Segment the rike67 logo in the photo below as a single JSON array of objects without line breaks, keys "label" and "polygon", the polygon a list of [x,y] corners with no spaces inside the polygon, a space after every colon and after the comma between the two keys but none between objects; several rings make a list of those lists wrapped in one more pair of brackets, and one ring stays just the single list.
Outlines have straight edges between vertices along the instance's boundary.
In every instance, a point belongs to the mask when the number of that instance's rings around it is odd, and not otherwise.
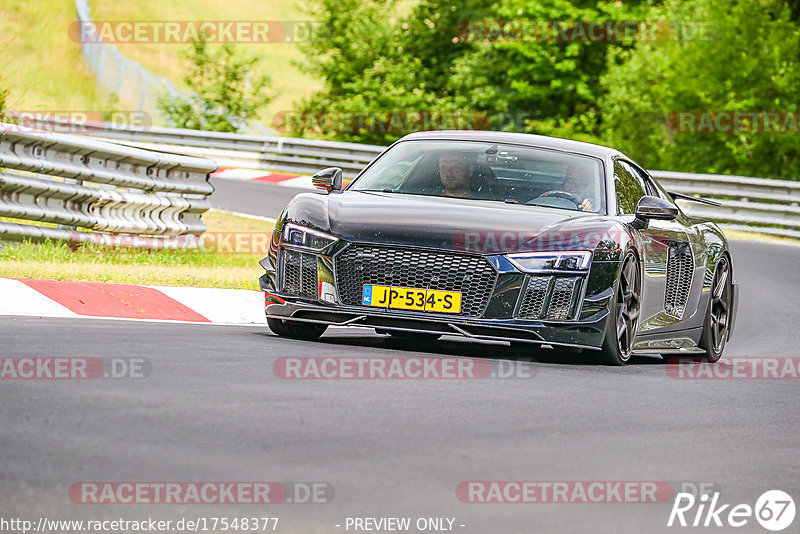
[{"label": "rike67 logo", "polygon": [[720,502],[720,493],[716,492],[711,495],[703,494],[698,497],[690,493],[677,493],[668,521],[666,526],[695,527],[726,526],[739,528],[751,523],[753,518],[765,529],[776,532],[784,530],[793,523],[796,511],[794,502],[791,496],[782,490],[771,490],[762,494],[757,500],[754,507],[745,503],[734,505]]}]

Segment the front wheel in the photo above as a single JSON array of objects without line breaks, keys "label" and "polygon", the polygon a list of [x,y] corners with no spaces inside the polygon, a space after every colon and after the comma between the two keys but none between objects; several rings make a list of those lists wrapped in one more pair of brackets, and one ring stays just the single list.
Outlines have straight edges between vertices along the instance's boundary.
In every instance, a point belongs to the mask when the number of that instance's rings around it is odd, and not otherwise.
[{"label": "front wheel", "polygon": [[639,266],[635,254],[628,252],[625,257],[610,308],[606,333],[600,353],[600,363],[617,366],[623,365],[631,358],[636,333],[638,328],[641,298],[641,276]]},{"label": "front wheel", "polygon": [[722,256],[717,265],[712,284],[712,291],[699,346],[706,351],[706,359],[711,362],[715,362],[719,360],[725,348],[729,330],[729,322],[732,293],[732,280],[730,262],[727,256]]},{"label": "front wheel", "polygon": [[269,329],[278,336],[304,340],[314,340],[320,337],[326,330],[329,325],[302,322],[272,318],[268,318],[267,321]]}]

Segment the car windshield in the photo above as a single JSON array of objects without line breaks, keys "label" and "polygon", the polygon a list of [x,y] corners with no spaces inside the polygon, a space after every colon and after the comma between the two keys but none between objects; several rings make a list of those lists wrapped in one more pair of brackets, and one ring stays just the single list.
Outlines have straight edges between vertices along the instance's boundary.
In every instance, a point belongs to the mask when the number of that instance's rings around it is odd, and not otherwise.
[{"label": "car windshield", "polygon": [[484,200],[543,206],[599,213],[605,210],[602,160],[588,156],[564,153],[540,148],[467,141],[420,141],[404,141],[394,146],[360,176],[348,189],[359,191],[382,191],[396,193]]}]

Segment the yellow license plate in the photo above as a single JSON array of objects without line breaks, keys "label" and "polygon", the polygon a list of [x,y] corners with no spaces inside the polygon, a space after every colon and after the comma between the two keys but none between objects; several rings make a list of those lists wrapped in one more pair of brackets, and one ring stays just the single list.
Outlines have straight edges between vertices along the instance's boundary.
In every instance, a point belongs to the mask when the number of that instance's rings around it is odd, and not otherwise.
[{"label": "yellow license plate", "polygon": [[446,313],[460,313],[461,305],[461,293],[456,292],[373,285],[365,284],[363,288],[363,305],[368,306],[397,309]]}]

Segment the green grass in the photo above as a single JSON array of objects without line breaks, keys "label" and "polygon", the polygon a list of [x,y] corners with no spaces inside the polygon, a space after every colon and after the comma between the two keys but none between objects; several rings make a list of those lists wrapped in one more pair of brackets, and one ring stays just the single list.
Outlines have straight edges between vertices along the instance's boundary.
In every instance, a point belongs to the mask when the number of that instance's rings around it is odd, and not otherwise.
[{"label": "green grass", "polygon": [[0,83],[11,92],[6,106],[8,110],[31,111],[101,111],[108,107],[105,98],[96,91],[95,79],[82,57],[79,44],[70,39],[66,30],[77,17],[73,2],[69,0],[43,0],[29,1],[1,0],[0,8]]},{"label": "green grass", "polygon": [[[113,101],[103,89],[97,89],[95,79],[82,56],[79,44],[69,38],[68,29],[77,19],[73,0],[38,0],[30,1],[0,0],[0,82],[12,92],[7,105],[8,110],[33,111],[99,111],[136,109],[138,102]],[[92,16],[95,21],[212,20],[240,21],[244,20],[291,21],[307,20],[295,1],[231,0],[222,4],[217,0],[171,0],[167,2],[151,2],[140,0],[90,0]],[[294,103],[298,98],[310,95],[321,84],[300,71],[292,62],[301,58],[297,45],[290,43],[236,44],[244,52],[257,55],[262,59],[252,75],[268,74],[272,80],[275,99],[258,119],[269,126],[276,111],[295,109]],[[184,87],[182,74],[186,69],[185,53],[189,44],[153,43],[119,43],[118,47],[127,57],[138,61],[155,75],[163,76],[179,87]]]},{"label": "green grass", "polygon": [[[251,21],[299,21],[308,20],[308,16],[303,13],[295,0],[276,1],[252,0],[229,0],[222,4],[217,0],[171,0],[167,2],[154,2],[130,0],[91,0],[92,14],[95,21],[135,20],[140,21],[194,21],[198,20]],[[259,118],[267,126],[271,125],[273,115],[278,111],[295,109],[294,102],[299,98],[309,95],[322,85],[299,70],[292,62],[303,57],[294,43],[245,43],[235,45],[245,53],[257,55],[262,59],[252,73],[254,77],[264,73],[272,78],[272,90],[276,97]],[[188,44],[164,43],[130,44],[122,43],[117,45],[126,56],[136,60],[153,73],[167,78],[179,87],[184,86],[181,74],[185,69],[186,61],[183,56],[188,49]]]},{"label": "green grass", "polygon": [[[136,110],[139,101],[116,100],[102,88],[97,88],[96,81],[81,53],[80,45],[69,37],[68,29],[78,20],[73,0],[0,0],[0,87],[7,87],[11,92],[6,108],[13,111],[93,111]],[[143,0],[89,0],[94,21],[200,21],[204,20],[229,21],[306,21],[310,18],[302,10],[303,0],[173,0],[158,2]],[[303,72],[294,64],[303,57],[295,43],[244,43],[236,45],[242,52],[259,56],[261,60],[252,73],[254,77],[266,73],[272,80],[273,101],[256,118],[269,127],[278,111],[296,111],[298,102],[322,87],[322,81]],[[129,58],[138,61],[153,74],[164,77],[178,87],[184,87],[183,74],[187,69],[185,54],[190,45],[179,43],[117,43],[118,48]],[[417,0],[400,0],[392,4],[387,17],[394,17],[410,12]]]},{"label": "green grass", "polygon": [[[257,279],[264,271],[257,263],[265,254],[251,253],[247,247],[238,249],[247,253],[230,253],[230,248],[211,246],[193,250],[147,250],[85,245],[73,251],[66,243],[58,242],[30,243],[0,243],[0,277],[87,281],[130,284],[226,288],[258,290]],[[209,227],[206,238],[212,233],[238,232],[244,235],[270,235],[274,226],[270,222],[241,217],[218,211],[209,211],[203,217]]]}]

